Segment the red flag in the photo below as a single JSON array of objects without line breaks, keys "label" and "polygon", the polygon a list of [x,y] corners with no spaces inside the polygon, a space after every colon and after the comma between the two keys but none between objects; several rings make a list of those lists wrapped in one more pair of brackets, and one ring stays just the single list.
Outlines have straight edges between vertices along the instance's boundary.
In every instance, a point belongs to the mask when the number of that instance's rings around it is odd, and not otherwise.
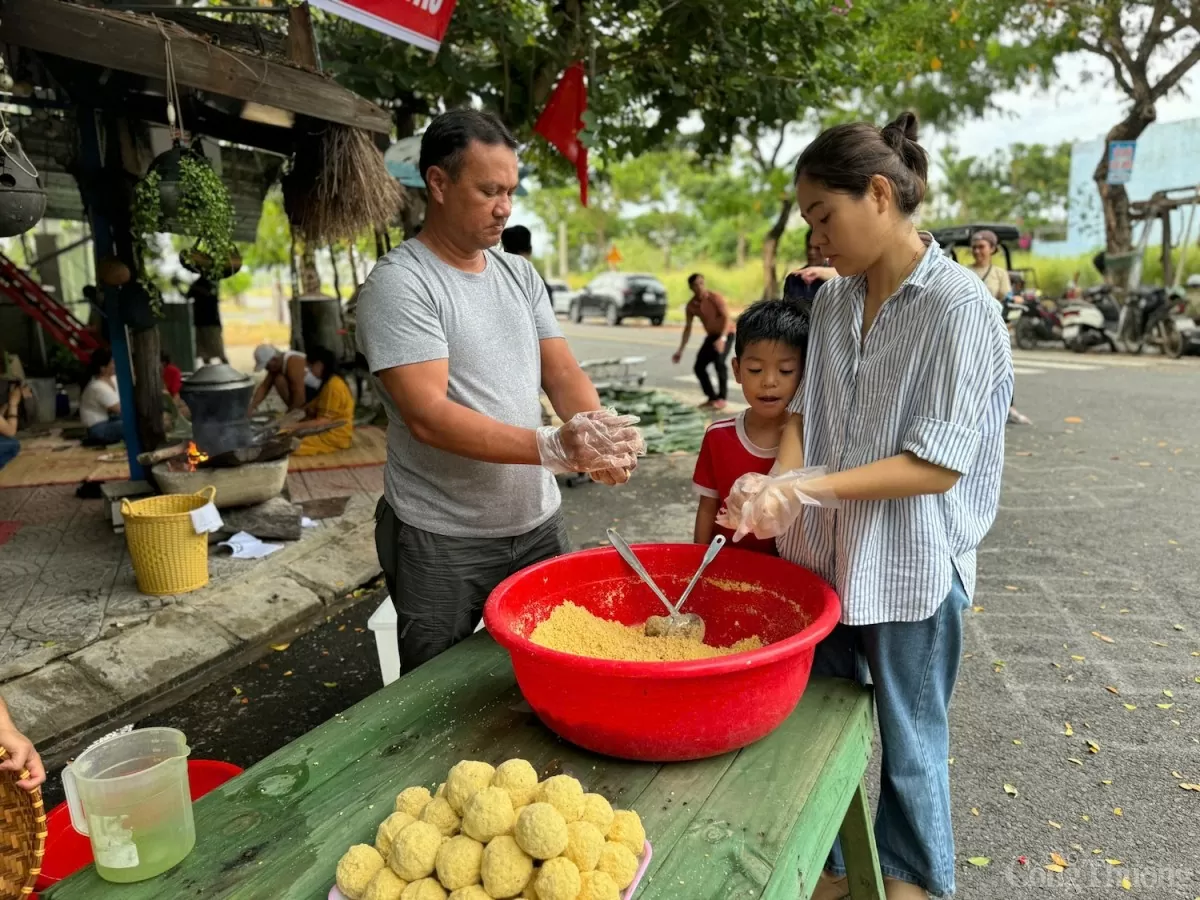
[{"label": "red flag", "polygon": [[587,149],[579,140],[579,133],[584,130],[583,114],[587,111],[587,92],[584,69],[582,63],[575,63],[566,69],[552,93],[546,106],[534,127],[535,132],[541,134],[569,161],[575,165],[580,185],[581,205],[587,206],[588,188]]},{"label": "red flag", "polygon": [[448,28],[457,0],[312,0],[313,4],[325,10],[387,35],[436,53]]}]

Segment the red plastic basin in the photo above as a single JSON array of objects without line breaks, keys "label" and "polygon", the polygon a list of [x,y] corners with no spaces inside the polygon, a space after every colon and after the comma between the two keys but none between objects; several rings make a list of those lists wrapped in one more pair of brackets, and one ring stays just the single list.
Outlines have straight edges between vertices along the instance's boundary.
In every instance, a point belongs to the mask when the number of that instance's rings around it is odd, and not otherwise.
[{"label": "red plastic basin", "polygon": [[[560,736],[586,749],[621,758],[650,761],[672,761],[705,758],[739,748],[767,735],[793,711],[804,690],[811,670],[814,646],[834,628],[840,616],[840,603],[833,589],[815,574],[783,560],[731,547],[724,550],[708,569],[684,608],[705,618],[708,644],[726,645],[755,634],[770,644],[760,649],[711,659],[680,662],[624,662],[576,656],[536,645],[527,637],[560,603],[569,600],[602,617],[634,625],[663,612],[662,605],[610,547],[572,553],[523,570],[499,585],[487,600],[483,616],[490,634],[510,653],[516,678],[524,697],[543,722]],[[705,547],[693,544],[658,544],[634,548],[645,567],[670,599],[678,598],[701,561]]]},{"label": "red plastic basin", "polygon": [[[61,803],[47,815],[47,836],[42,868],[35,885],[35,890],[42,891],[94,861],[89,837],[76,832],[72,825],[67,804]],[[190,796],[193,802],[241,773],[242,769],[236,765],[222,761],[189,759],[187,764]]]}]

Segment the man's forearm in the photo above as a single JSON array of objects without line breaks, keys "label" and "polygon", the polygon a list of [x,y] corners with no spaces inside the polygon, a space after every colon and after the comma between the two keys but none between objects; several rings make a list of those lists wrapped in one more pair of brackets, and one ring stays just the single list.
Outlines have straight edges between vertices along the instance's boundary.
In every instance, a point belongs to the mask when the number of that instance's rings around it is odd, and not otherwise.
[{"label": "man's forearm", "polygon": [[855,468],[835,473],[813,480],[810,484],[814,491],[827,491],[844,500],[887,500],[945,493],[956,484],[961,476],[956,472],[923,460],[908,451]]},{"label": "man's forearm", "polygon": [[684,327],[679,348],[679,352],[682,353],[686,348],[690,338],[692,326],[690,320]]},{"label": "man's forearm", "polygon": [[569,421],[575,414],[600,409],[601,403],[595,386],[583,371],[577,368],[572,372],[552,373],[546,378],[544,389],[556,414],[564,422]]},{"label": "man's forearm", "polygon": [[447,399],[442,399],[424,406],[419,417],[406,419],[406,423],[415,438],[422,444],[469,459],[492,463],[537,465],[541,464],[535,430],[508,425]]}]

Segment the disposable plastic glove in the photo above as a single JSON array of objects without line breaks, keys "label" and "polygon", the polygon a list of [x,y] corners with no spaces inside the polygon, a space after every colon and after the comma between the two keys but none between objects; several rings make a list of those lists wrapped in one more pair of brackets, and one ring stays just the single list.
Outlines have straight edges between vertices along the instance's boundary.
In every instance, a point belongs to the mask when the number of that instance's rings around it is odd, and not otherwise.
[{"label": "disposable plastic glove", "polygon": [[636,416],[622,416],[609,408],[576,414],[560,427],[546,426],[537,429],[537,441],[541,464],[554,474],[587,473],[616,469],[634,469],[638,457],[645,454],[645,444],[641,434],[635,427],[639,420]]},{"label": "disposable plastic glove", "polygon": [[718,524],[734,530],[734,543],[749,533],[760,539],[770,539],[786,533],[798,517],[804,505],[836,507],[840,504],[834,494],[819,489],[812,482],[828,474],[825,466],[817,466],[800,469],[773,476],[750,473],[739,478],[735,483],[726,502],[726,507],[717,518]]}]

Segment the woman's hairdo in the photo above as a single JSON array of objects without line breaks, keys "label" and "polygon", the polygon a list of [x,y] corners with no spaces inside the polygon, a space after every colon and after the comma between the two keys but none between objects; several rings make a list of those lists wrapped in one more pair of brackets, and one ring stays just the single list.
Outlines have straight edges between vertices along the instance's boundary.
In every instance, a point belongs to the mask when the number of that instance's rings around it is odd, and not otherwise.
[{"label": "woman's hairdo", "polygon": [[853,195],[856,199],[865,196],[873,176],[882,175],[892,184],[898,208],[906,217],[914,214],[924,198],[928,175],[928,155],[918,143],[918,118],[914,112],[905,112],[883,128],[864,122],[843,124],[824,130],[803,152],[796,163],[795,180],[806,177],[833,191]]}]

